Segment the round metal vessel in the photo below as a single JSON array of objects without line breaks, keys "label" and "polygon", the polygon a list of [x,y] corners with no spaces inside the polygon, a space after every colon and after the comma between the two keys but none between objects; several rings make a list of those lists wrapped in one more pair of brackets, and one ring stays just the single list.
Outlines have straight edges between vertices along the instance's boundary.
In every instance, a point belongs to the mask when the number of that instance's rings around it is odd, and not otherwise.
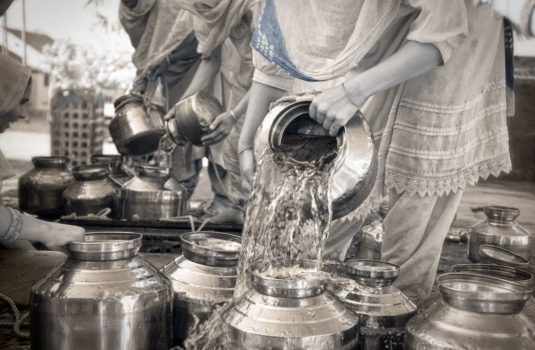
[{"label": "round metal vessel", "polygon": [[186,338],[189,331],[209,319],[216,306],[230,301],[233,295],[237,274],[237,267],[241,246],[241,240],[239,236],[215,232],[197,232],[181,234],[181,247],[184,254],[165,267],[162,272],[171,280],[174,292],[173,315],[173,323],[174,345],[180,345]]},{"label": "round metal vessel", "polygon": [[489,206],[484,208],[485,215],[488,216],[486,220],[472,227],[469,233],[468,256],[472,262],[480,262],[479,246],[483,244],[488,244],[509,250],[529,260],[530,234],[526,229],[519,225],[516,219],[520,214],[520,210],[515,208],[502,207],[498,206]]},{"label": "round metal vessel", "polygon": [[91,164],[102,164],[107,166],[109,173],[109,177],[118,189],[120,190],[121,187],[133,177],[131,174],[127,173],[123,167],[123,157],[119,155],[97,154],[93,154],[91,157]]},{"label": "round metal vessel", "polygon": [[149,166],[138,166],[135,168],[136,176],[126,183],[121,190],[121,202],[123,210],[123,218],[127,220],[138,221],[147,221],[180,216],[184,214],[187,208],[186,189],[172,177],[169,168],[165,168]]},{"label": "round metal vessel", "polygon": [[230,349],[268,349],[272,350],[293,349],[313,349],[317,350],[336,349],[355,349],[358,342],[359,333],[358,328],[360,318],[329,292],[325,290],[326,286],[325,280],[320,276],[318,271],[316,276],[280,278],[268,277],[254,269],[249,274],[254,290],[247,292],[228,309],[223,312],[221,316],[224,322],[224,328],[229,339],[228,343]]},{"label": "round metal vessel", "polygon": [[109,130],[114,143],[121,154],[137,156],[149,154],[157,150],[161,138],[165,133],[163,120],[157,113],[151,114],[146,111],[142,97],[137,95],[125,95],[120,97],[114,102],[115,110],[115,116],[110,123]]},{"label": "round metal vessel", "polygon": [[479,248],[480,263],[502,265],[504,265],[524,269],[529,269],[529,261],[521,256],[510,251],[506,249],[491,245],[482,244]]},{"label": "round metal vessel", "polygon": [[[332,208],[334,219],[340,218],[355,210],[368,196],[374,184],[377,172],[377,162],[376,151],[370,130],[364,118],[358,115],[349,121],[345,128],[340,132],[336,139],[338,150],[338,154],[334,161],[336,169],[333,180],[331,195],[333,199]],[[296,101],[284,101],[274,106],[265,117],[256,135],[254,148],[256,157],[259,158],[267,146],[276,151],[284,145],[286,135],[294,134],[303,137],[325,137],[327,132],[317,123],[310,118],[308,114],[311,98],[303,97]]]},{"label": "round metal vessel", "polygon": [[463,272],[487,275],[517,283],[529,288],[533,287],[533,275],[529,271],[509,266],[489,264],[459,264],[452,267],[452,272]]},{"label": "round metal vessel", "polygon": [[151,265],[137,255],[142,239],[141,234],[125,233],[97,233],[85,235],[85,242],[72,242],[68,244],[69,258],[46,277],[32,286],[31,299],[31,349],[44,349],[111,350],[122,349],[143,350],[152,349],[157,350],[170,348],[172,291],[170,282]]},{"label": "round metal vessel", "polygon": [[56,219],[60,217],[64,214],[64,208],[62,196],[63,192],[74,180],[73,176],[67,167],[68,159],[64,157],[33,157],[32,161],[34,168],[23,175],[19,178],[18,194],[19,200],[19,206],[22,211],[47,219]]},{"label": "round metal vessel", "polygon": [[111,215],[115,215],[117,204],[117,192],[108,176],[108,171],[106,167],[100,164],[94,165],[82,165],[74,168],[73,173],[75,180],[64,192],[63,196],[65,203],[65,210],[66,214],[74,214],[77,216],[82,216],[95,215],[105,209],[111,209]]},{"label": "round metal vessel", "polygon": [[441,297],[431,303],[408,323],[405,338],[405,349],[487,349],[491,350],[506,349],[526,350],[532,349],[535,342],[535,320],[522,311],[530,295],[531,290],[518,284],[494,277],[457,272],[442,275],[438,279]]},{"label": "round metal vessel", "polygon": [[330,291],[360,316],[360,332],[361,336],[358,349],[370,350],[375,349],[403,349],[404,331],[406,324],[416,313],[417,308],[399,289],[391,285],[399,275],[399,266],[379,261],[369,260],[349,260],[336,266],[337,276],[332,279],[329,287]]}]

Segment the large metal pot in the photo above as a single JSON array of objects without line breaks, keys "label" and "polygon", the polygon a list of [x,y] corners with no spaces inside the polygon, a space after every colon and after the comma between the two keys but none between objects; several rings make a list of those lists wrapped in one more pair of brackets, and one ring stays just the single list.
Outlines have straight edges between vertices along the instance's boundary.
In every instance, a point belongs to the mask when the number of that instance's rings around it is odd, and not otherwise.
[{"label": "large metal pot", "polygon": [[497,278],[488,276],[457,272],[445,274],[438,278],[439,287],[442,296],[440,300],[434,300],[423,310],[408,323],[405,338],[405,349],[411,350],[418,349],[432,350],[437,349],[480,349],[497,350],[506,349],[525,350],[532,349],[535,342],[535,320],[522,311],[530,296],[531,290],[521,285]]},{"label": "large metal pot", "polygon": [[209,319],[216,306],[230,301],[233,295],[237,274],[237,265],[241,247],[241,240],[239,236],[215,232],[197,232],[181,234],[181,246],[183,254],[165,267],[162,271],[172,282],[174,294],[173,315],[173,323],[174,345],[180,345],[186,338],[189,331],[196,328],[202,323]]},{"label": "large metal pot", "polygon": [[109,177],[118,189],[119,189],[134,176],[127,172],[126,172],[123,166],[123,157],[119,155],[97,154],[93,154],[91,157],[91,164],[101,164],[107,166],[109,173]]},{"label": "large metal pot", "polygon": [[175,143],[182,144],[189,142],[198,146],[202,146],[202,136],[209,132],[208,126],[212,123],[213,120],[223,112],[223,108],[216,98],[204,92],[200,92],[187,97],[176,104],[173,111],[165,117],[167,133]]},{"label": "large metal pot", "polygon": [[[335,160],[336,171],[334,175],[331,196],[333,200],[332,207],[332,215],[334,219],[343,217],[357,208],[368,196],[375,182],[377,171],[377,162],[376,151],[372,137],[365,119],[361,115],[357,115],[349,121],[345,128],[340,132],[336,139],[338,150],[338,155]],[[256,135],[254,148],[256,157],[259,158],[266,147],[270,147],[274,152],[291,146],[288,142],[292,139],[286,136],[295,135],[312,138],[326,137],[326,131],[317,123],[308,116],[309,107],[311,102],[311,98],[302,97],[296,101],[286,100],[275,105],[269,112],[263,121]]]},{"label": "large metal pot", "polygon": [[319,350],[334,349],[354,349],[358,342],[359,333],[358,329],[359,319],[351,310],[326,290],[326,281],[317,274],[315,276],[282,278],[268,277],[254,268],[249,273],[249,277],[254,288],[235,301],[231,308],[224,311],[221,316],[224,322],[224,328],[228,338],[228,348],[233,349],[271,349],[275,350],[292,349],[300,350],[311,349]]},{"label": "large metal pot", "polygon": [[115,110],[115,116],[110,123],[109,128],[110,134],[119,152],[124,155],[131,155],[136,156],[149,154],[157,150],[159,145],[160,140],[165,133],[163,121],[161,117],[158,113],[148,113],[144,106],[143,97],[136,95],[125,95],[120,97],[114,102]]},{"label": "large metal pot", "polygon": [[483,244],[489,244],[510,250],[515,253],[529,260],[530,234],[526,229],[519,225],[516,219],[520,214],[520,210],[516,208],[503,207],[499,206],[488,206],[483,209],[487,218],[484,222],[479,223],[472,227],[469,233],[468,256],[472,262],[480,262],[479,246]]},{"label": "large metal pot", "polygon": [[94,165],[82,165],[74,168],[73,173],[75,180],[63,193],[63,197],[65,201],[66,214],[74,214],[78,216],[96,215],[105,209],[110,209],[113,216],[116,212],[117,200],[117,192],[108,176],[108,171],[106,167],[100,164]]},{"label": "large metal pot", "polygon": [[56,219],[62,216],[64,212],[64,208],[62,196],[63,192],[74,180],[73,176],[67,167],[68,158],[63,157],[33,157],[32,161],[34,168],[23,175],[19,179],[19,206],[22,211],[48,219]]},{"label": "large metal pot", "polygon": [[187,209],[186,190],[180,183],[171,176],[170,169],[144,165],[146,166],[137,166],[135,170],[137,175],[123,186],[121,190],[121,200],[123,211],[123,218],[134,221],[155,220],[179,216],[183,215]]},{"label": "large metal pot", "polygon": [[358,349],[367,350],[382,349],[403,350],[404,331],[406,324],[416,313],[417,308],[398,288],[392,285],[399,274],[399,267],[385,262],[370,260],[349,260],[337,266],[337,276],[332,279],[329,287],[330,291],[360,316],[360,332],[361,336]]},{"label": "large metal pot", "polygon": [[129,233],[96,233],[85,235],[85,242],[71,242],[68,246],[70,256],[64,263],[32,287],[31,298],[31,347],[36,350],[43,349],[111,350],[122,349],[157,350],[170,348],[172,291],[170,282],[155,268],[136,254],[141,246],[142,235]]}]

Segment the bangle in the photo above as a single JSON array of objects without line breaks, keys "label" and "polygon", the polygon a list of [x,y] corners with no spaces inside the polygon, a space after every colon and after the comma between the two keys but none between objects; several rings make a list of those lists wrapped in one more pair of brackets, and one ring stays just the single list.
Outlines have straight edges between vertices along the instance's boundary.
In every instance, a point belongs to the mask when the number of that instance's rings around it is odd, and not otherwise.
[{"label": "bangle", "polygon": [[235,122],[238,122],[238,119],[234,111],[231,109],[229,113],[230,113],[231,117],[233,118]]},{"label": "bangle", "polygon": [[253,145],[249,145],[238,151],[238,155],[240,155],[244,152],[250,149],[253,149]]},{"label": "bangle", "polygon": [[21,233],[23,221],[22,223],[22,216],[20,212],[10,207],[6,207],[10,214],[11,218],[11,222],[7,232],[5,232],[3,236],[0,236],[0,241],[7,243],[13,242],[18,239]]},{"label": "bangle", "polygon": [[351,95],[347,89],[345,85],[345,83],[344,81],[341,85],[344,91],[346,97],[353,105],[359,109],[360,109],[360,106],[356,103],[354,101]]}]

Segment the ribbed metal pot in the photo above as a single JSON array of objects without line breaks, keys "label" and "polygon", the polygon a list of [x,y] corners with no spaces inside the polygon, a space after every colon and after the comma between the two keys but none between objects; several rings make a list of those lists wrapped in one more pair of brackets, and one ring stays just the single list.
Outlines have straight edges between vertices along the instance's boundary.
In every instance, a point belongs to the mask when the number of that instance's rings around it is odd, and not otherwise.
[{"label": "ribbed metal pot", "polygon": [[85,235],[85,242],[72,242],[68,244],[69,256],[64,263],[32,287],[31,296],[31,348],[38,350],[76,349],[81,350],[115,350],[119,349],[144,350],[152,349],[157,350],[170,348],[172,291],[170,282],[155,268],[137,255],[142,239],[141,234],[121,233],[96,233]]},{"label": "ribbed metal pot", "polygon": [[186,190],[179,182],[172,177],[169,168],[154,167],[146,166],[137,166],[135,170],[136,176],[126,183],[121,190],[121,202],[123,210],[123,218],[132,221],[148,221],[179,216],[183,215],[187,208]]},{"label": "ribbed metal pot", "polygon": [[438,279],[441,297],[428,303],[407,325],[405,340],[405,349],[409,350],[420,349],[432,350],[437,349],[479,349],[498,350],[507,349],[524,350],[533,349],[535,342],[535,320],[524,311],[526,303],[530,297],[531,290],[521,285],[505,280],[489,276],[460,272],[443,274]]},{"label": "ribbed metal pot", "polygon": [[399,267],[385,262],[370,260],[349,260],[334,267],[338,272],[332,280],[329,286],[330,291],[352,309],[360,318],[360,332],[361,336],[358,349],[367,350],[380,349],[403,350],[404,330],[407,323],[416,313],[417,308],[399,289],[392,284],[399,275]]},{"label": "ribbed metal pot", "polygon": [[254,289],[246,293],[221,315],[224,322],[224,328],[229,339],[228,344],[230,349],[271,349],[275,350],[290,349],[302,350],[309,349],[321,350],[332,349],[353,349],[357,346],[359,335],[359,317],[327,290],[325,280],[317,274],[304,277],[278,278],[268,277],[254,269],[249,274]]},{"label": "ribbed metal pot", "polygon": [[24,212],[48,219],[56,219],[60,217],[64,214],[64,206],[62,196],[64,190],[75,180],[67,167],[68,159],[64,157],[33,157],[32,161],[34,168],[27,172],[19,178],[18,196],[20,209]]},{"label": "ribbed metal pot", "polygon": [[520,209],[497,206],[488,206],[483,209],[487,218],[484,222],[479,223],[472,227],[469,233],[468,256],[472,262],[480,262],[479,246],[483,244],[488,244],[500,247],[511,251],[529,260],[529,252],[531,237],[528,231],[518,224],[516,220],[520,213]]},{"label": "ribbed metal pot", "polygon": [[181,235],[181,247],[183,254],[165,267],[162,271],[172,282],[174,294],[173,315],[173,323],[174,345],[180,345],[186,339],[188,332],[207,320],[211,315],[216,306],[230,301],[233,295],[237,274],[237,265],[241,247],[241,237],[217,232],[196,232]]},{"label": "ribbed metal pot", "polygon": [[111,215],[115,215],[117,206],[118,196],[114,185],[108,176],[108,168],[99,163],[94,165],[82,165],[74,168],[73,173],[75,180],[64,192],[63,196],[65,203],[65,210],[66,214],[74,214],[78,216],[83,216],[94,215],[105,209],[111,209]]}]

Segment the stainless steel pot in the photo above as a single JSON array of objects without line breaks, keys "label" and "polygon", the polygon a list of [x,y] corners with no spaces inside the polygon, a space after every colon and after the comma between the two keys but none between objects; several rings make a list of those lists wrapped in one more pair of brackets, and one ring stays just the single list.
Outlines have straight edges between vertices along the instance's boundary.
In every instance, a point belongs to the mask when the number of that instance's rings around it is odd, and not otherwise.
[{"label": "stainless steel pot", "polygon": [[[372,137],[365,119],[360,115],[353,117],[337,137],[338,155],[335,160],[336,171],[334,175],[331,195],[333,199],[332,208],[334,219],[343,217],[357,208],[368,196],[375,182],[377,171],[377,162],[376,151]],[[266,147],[276,151],[289,145],[285,143],[286,136],[292,134],[312,137],[325,137],[326,131],[307,115],[312,98],[303,97],[294,102],[289,100],[277,104],[269,112],[263,121],[256,135],[254,148],[256,157],[259,158]]]},{"label": "stainless steel pot", "polygon": [[215,232],[198,232],[182,234],[180,238],[183,255],[177,258],[161,271],[172,281],[174,294],[173,313],[173,323],[174,345],[181,345],[191,330],[196,328],[202,323],[209,319],[216,306],[230,301],[233,295],[237,274],[237,265],[241,247],[241,240],[239,236]]},{"label": "stainless steel pot", "polygon": [[68,159],[64,157],[33,157],[32,162],[35,167],[20,177],[18,190],[19,206],[22,211],[48,219],[56,219],[60,217],[64,214],[64,206],[62,197],[63,191],[75,180],[67,167]]},{"label": "stainless steel pot", "polygon": [[209,132],[208,127],[216,117],[223,113],[223,108],[216,98],[204,92],[199,92],[184,99],[175,105],[174,110],[165,117],[167,133],[175,143],[182,144],[189,142],[198,146],[203,146],[201,139],[203,135]]},{"label": "stainless steel pot", "polygon": [[136,95],[125,95],[120,97],[114,102],[115,108],[115,116],[110,123],[109,128],[110,134],[119,152],[124,155],[131,155],[136,156],[149,154],[157,150],[159,145],[160,140],[165,133],[163,120],[158,113],[148,113],[144,106],[143,97]]},{"label": "stainless steel pot", "polygon": [[511,251],[529,260],[530,234],[526,229],[519,225],[516,219],[520,214],[520,209],[497,206],[488,206],[483,209],[488,219],[472,227],[469,233],[468,256],[472,262],[480,262],[479,246],[483,244],[488,244],[497,246]]},{"label": "stainless steel pot", "polygon": [[137,166],[135,170],[137,175],[123,186],[121,190],[121,200],[123,211],[123,218],[134,221],[155,220],[179,216],[183,215],[187,208],[186,192],[185,188],[172,177],[169,168],[165,168],[149,166]]},{"label": "stainless steel pot", "polygon": [[31,349],[43,349],[112,350],[122,349],[157,350],[170,348],[172,291],[170,282],[155,268],[137,255],[142,239],[141,234],[123,233],[96,233],[85,235],[85,242],[72,242],[68,244],[69,258],[46,277],[32,287],[31,298]]},{"label": "stainless steel pot", "polygon": [[99,154],[93,154],[91,157],[91,164],[102,164],[107,166],[109,173],[109,177],[115,185],[119,190],[124,184],[130,180],[134,176],[124,170],[123,163],[123,157],[119,155]]},{"label": "stainless steel pot", "polygon": [[322,350],[329,349],[354,349],[357,345],[359,334],[358,328],[359,320],[357,315],[330,293],[326,289],[326,281],[319,276],[280,278],[268,277],[254,269],[248,273],[254,290],[247,292],[228,309],[223,312],[221,317],[225,323],[224,328],[229,338],[228,343],[229,349],[299,349],[303,350],[308,349]]},{"label": "stainless steel pot", "polygon": [[483,244],[479,246],[479,250],[480,262],[486,264],[492,264],[509,266],[518,268],[523,269],[529,269],[529,261],[521,256],[512,252],[509,250],[491,245]]},{"label": "stainless steel pot", "polygon": [[399,274],[399,267],[385,262],[370,260],[350,260],[339,264],[335,268],[336,273],[329,286],[330,291],[360,316],[360,330],[361,336],[358,349],[368,350],[379,349],[403,350],[404,331],[406,323],[416,314],[417,308],[398,288],[392,285]]},{"label": "stainless steel pot", "polygon": [[523,286],[501,279],[488,276],[457,272],[445,274],[438,278],[441,298],[428,303],[426,308],[420,312],[407,325],[405,340],[405,349],[424,349],[428,350],[441,349],[512,349],[525,350],[532,349],[535,342],[535,320],[522,311],[530,296],[531,290]]},{"label": "stainless steel pot", "polygon": [[74,168],[73,173],[75,180],[63,193],[63,197],[65,201],[66,214],[74,214],[77,216],[82,216],[95,215],[105,209],[111,209],[111,215],[115,215],[117,204],[117,193],[112,182],[108,177],[108,171],[106,167],[100,164],[94,165],[82,165]]}]

